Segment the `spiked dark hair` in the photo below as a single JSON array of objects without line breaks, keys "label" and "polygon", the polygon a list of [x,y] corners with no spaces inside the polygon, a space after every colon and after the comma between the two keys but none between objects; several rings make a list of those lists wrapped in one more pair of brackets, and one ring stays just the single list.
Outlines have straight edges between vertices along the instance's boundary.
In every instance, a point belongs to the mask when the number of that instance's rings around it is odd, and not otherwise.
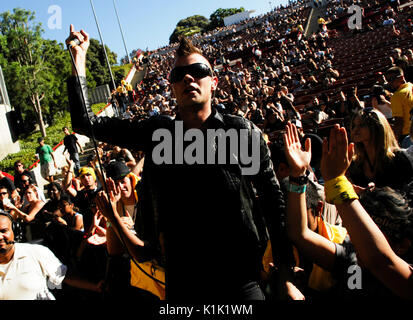
[{"label": "spiked dark hair", "polygon": [[191,40],[185,37],[180,37],[179,42],[179,46],[176,51],[176,53],[177,57],[181,57],[196,53],[202,55],[202,51],[198,48],[194,46]]}]

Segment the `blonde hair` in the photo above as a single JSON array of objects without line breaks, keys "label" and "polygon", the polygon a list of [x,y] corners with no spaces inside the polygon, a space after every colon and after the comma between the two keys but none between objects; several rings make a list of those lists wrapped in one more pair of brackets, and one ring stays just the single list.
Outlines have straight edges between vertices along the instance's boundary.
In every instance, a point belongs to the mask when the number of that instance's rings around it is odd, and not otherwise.
[{"label": "blonde hair", "polygon": [[37,198],[39,198],[38,192],[35,185],[31,184],[27,187],[27,188],[25,192],[25,193],[29,190],[31,190],[35,193]]},{"label": "blonde hair", "polygon": [[[365,109],[358,111],[352,119],[351,126],[358,116],[363,123],[366,124],[369,129],[371,136],[370,142],[375,148],[375,164],[373,170],[375,174],[381,171],[384,163],[394,158],[395,156],[395,151],[400,150],[400,147],[392,129],[385,116],[380,111],[373,109],[368,110]],[[362,163],[366,160],[367,154],[364,144],[360,142],[355,144],[355,154],[353,160],[357,163]]]}]

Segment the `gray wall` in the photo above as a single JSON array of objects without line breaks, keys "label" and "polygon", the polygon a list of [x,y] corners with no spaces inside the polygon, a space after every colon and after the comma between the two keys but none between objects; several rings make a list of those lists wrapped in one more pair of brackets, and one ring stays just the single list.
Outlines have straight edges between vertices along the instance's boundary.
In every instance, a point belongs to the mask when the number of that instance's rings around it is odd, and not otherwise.
[{"label": "gray wall", "polygon": [[107,103],[110,96],[110,90],[108,85],[107,84],[96,87],[91,93],[90,100],[91,104],[102,103]]},{"label": "gray wall", "polygon": [[7,116],[8,112],[13,111],[10,105],[6,87],[1,67],[0,68],[0,160],[4,159],[7,155],[11,153],[15,153],[20,151],[20,146],[18,142],[13,143],[12,137]]}]

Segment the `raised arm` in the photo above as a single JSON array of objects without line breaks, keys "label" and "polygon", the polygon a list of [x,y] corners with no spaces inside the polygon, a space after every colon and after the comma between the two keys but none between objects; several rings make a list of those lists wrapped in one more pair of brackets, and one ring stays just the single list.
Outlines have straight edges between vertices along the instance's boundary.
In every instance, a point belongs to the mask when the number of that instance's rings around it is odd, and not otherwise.
[{"label": "raised arm", "polygon": [[73,161],[69,160],[68,161],[69,165],[69,169],[68,169],[63,181],[63,187],[65,191],[73,197],[76,197],[77,193],[77,190],[72,186],[73,172],[73,165],[74,165]]},{"label": "raised arm", "polygon": [[[80,30],[80,32],[76,31],[73,25],[71,23],[70,28],[70,35],[66,40],[66,44],[72,43],[70,42],[75,39],[79,40],[79,45],[71,45],[71,49],[74,59],[75,65],[72,65],[72,75],[76,76],[78,74],[79,76],[86,77],[86,55],[88,48],[90,44],[89,35],[84,30]],[[77,68],[77,73],[76,71]]]},{"label": "raised arm", "polygon": [[[27,205],[23,210],[18,209],[16,206],[11,203],[8,204],[7,207],[5,206],[7,210],[13,210],[17,216],[23,220],[24,222],[28,223],[34,220],[36,216],[44,206],[44,202],[42,201],[37,201],[35,205],[31,207],[30,206],[31,205]],[[29,207],[30,207],[30,208],[26,214],[25,209]]]},{"label": "raised arm", "polygon": [[90,42],[88,34],[82,30],[79,32],[74,29],[73,25],[70,25],[70,34],[66,41],[68,43],[75,38],[79,40],[79,45],[72,46],[70,50],[73,56],[74,66],[72,62],[72,76],[68,78],[67,84],[68,88],[69,107],[71,116],[72,127],[75,132],[91,137],[93,132],[94,137],[99,140],[130,149],[146,151],[151,142],[152,132],[156,129],[153,125],[153,121],[146,121],[132,122],[115,118],[105,117],[97,117],[92,111],[88,97],[88,93],[86,75],[86,55]]},{"label": "raised arm", "polygon": [[[324,139],[323,146],[323,155],[321,165],[321,170],[323,177],[326,182],[326,197],[329,201],[334,203],[339,211],[344,224],[349,232],[352,242],[359,256],[366,268],[370,270],[381,282],[396,294],[404,298],[413,299],[413,271],[407,263],[399,257],[392,249],[385,236],[366,211],[357,199],[351,184],[343,187],[346,180],[344,174],[350,164],[352,156],[354,152],[354,144],[349,145],[345,128],[336,125],[331,129],[329,143]],[[340,182],[335,182],[339,179],[344,179]]]},{"label": "raised arm", "polygon": [[[299,188],[299,185],[290,181],[289,191],[287,201],[287,229],[288,235],[297,247],[299,251],[321,267],[331,270],[333,266],[335,257],[335,247],[334,243],[314,232],[308,228],[306,199],[305,192],[306,186]],[[288,123],[286,127],[286,132],[283,137],[284,139],[286,157],[290,167],[290,176],[297,178],[304,175],[310,163],[311,157],[311,140],[307,139],[305,143],[305,150],[302,149],[298,132],[294,124]]]}]

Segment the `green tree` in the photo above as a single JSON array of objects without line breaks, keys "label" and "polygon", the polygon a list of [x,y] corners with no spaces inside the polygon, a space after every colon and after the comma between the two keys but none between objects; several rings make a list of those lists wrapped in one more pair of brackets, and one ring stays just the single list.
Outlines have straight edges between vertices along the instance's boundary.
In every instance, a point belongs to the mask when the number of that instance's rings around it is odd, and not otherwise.
[{"label": "green tree", "polygon": [[34,13],[20,8],[15,8],[11,14],[9,11],[0,14],[0,33],[2,40],[0,43],[3,55],[7,62],[4,66],[6,79],[9,90],[9,92],[13,92],[10,99],[13,106],[18,108],[18,112],[31,111],[39,125],[42,136],[46,136],[43,102],[50,98],[53,94],[53,86],[55,83],[51,72],[52,64],[49,53],[53,49],[53,45],[40,37],[43,31],[40,23],[36,23]]},{"label": "green tree", "polygon": [[[88,51],[86,64],[87,70],[87,77],[88,83],[91,88],[102,85],[107,84],[111,84],[110,74],[107,65],[106,60],[102,46],[98,40],[92,38],[90,41],[90,45]],[[117,60],[117,55],[113,52],[105,45],[106,52],[108,57],[109,63],[112,66],[116,64]]]},{"label": "green tree", "polygon": [[44,100],[46,122],[51,125],[55,123],[57,115],[63,116],[67,110],[68,102],[68,98],[66,81],[71,72],[71,64],[69,54],[62,44],[58,43],[54,40],[44,40],[44,54],[46,63],[48,68],[47,78],[50,88]]},{"label": "green tree", "polygon": [[188,36],[205,31],[209,24],[209,20],[205,17],[200,15],[194,15],[181,20],[178,22],[176,27],[171,35],[169,39],[169,43],[177,42],[180,36]]},{"label": "green tree", "polygon": [[226,9],[220,8],[210,15],[210,23],[208,27],[208,30],[212,30],[219,27],[223,27],[224,25],[224,18],[241,12],[244,12],[246,10],[242,7],[238,8],[230,8]]}]

